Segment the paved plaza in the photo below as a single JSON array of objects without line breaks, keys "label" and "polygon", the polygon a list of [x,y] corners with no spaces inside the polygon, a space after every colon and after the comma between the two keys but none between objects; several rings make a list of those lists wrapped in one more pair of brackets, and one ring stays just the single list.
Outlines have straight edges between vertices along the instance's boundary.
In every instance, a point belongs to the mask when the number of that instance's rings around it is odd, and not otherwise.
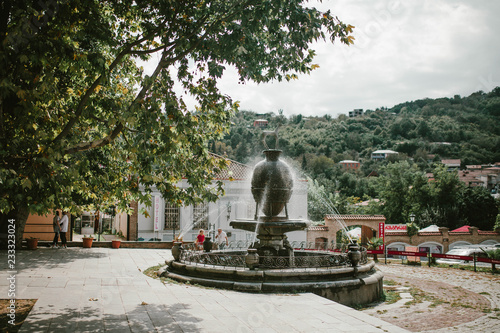
[{"label": "paved plaza", "polygon": [[[163,284],[160,280],[151,278],[143,274],[144,269],[160,264],[171,258],[171,250],[149,249],[72,248],[64,249],[40,248],[34,251],[17,251],[16,256],[16,299],[38,299],[20,331],[23,332],[236,332],[408,332],[403,329],[361,312],[312,294],[255,294],[213,289],[174,283]],[[7,299],[9,270],[6,251],[1,251],[1,298]]]}]

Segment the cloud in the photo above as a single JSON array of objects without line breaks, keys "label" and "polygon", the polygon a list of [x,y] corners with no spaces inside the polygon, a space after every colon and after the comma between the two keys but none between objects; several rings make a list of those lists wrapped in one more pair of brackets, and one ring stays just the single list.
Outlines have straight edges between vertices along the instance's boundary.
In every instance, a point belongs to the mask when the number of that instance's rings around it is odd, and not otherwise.
[{"label": "cloud", "polygon": [[418,1],[414,0],[396,1],[323,1],[320,9],[329,9],[343,21],[356,26],[354,34],[356,38],[355,45],[348,47],[341,44],[318,43],[313,46],[317,53],[315,61],[321,67],[310,75],[303,75],[297,81],[280,83],[235,85],[237,77],[226,75],[220,85],[221,89],[241,102],[241,108],[261,112],[275,112],[279,109],[284,109],[286,115],[296,114],[317,115],[346,113],[355,108],[373,109],[383,106],[389,107],[405,101],[426,98],[450,97],[456,94],[468,95],[478,90],[490,91],[500,80],[500,69],[498,65],[500,58],[500,25],[496,17],[500,9],[500,3],[487,1]]},{"label": "cloud", "polygon": [[229,67],[218,85],[222,92],[240,101],[241,109],[262,113],[273,112],[283,108],[285,115],[301,114],[305,115],[346,114],[354,108],[373,109],[384,106],[389,107],[407,101],[428,98],[451,97],[457,94],[467,96],[478,90],[490,91],[500,83],[500,21],[497,17],[500,12],[500,1],[480,0],[473,1],[443,0],[394,0],[378,1],[362,0],[342,1],[325,0],[317,3],[313,1],[307,3],[323,10],[330,9],[332,13],[345,23],[354,25],[355,45],[347,46],[340,43],[321,42],[312,45],[317,55],[314,62],[319,64],[320,68],[291,82],[275,82],[264,84],[247,83],[239,85],[237,72]]}]

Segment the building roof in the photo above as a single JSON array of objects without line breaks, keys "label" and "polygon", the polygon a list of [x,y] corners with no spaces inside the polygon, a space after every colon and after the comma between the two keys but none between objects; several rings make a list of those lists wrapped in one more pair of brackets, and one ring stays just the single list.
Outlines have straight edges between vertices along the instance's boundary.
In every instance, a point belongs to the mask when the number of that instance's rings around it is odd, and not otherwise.
[{"label": "building roof", "polygon": [[449,166],[453,165],[460,166],[461,162],[461,160],[459,159],[442,159],[441,162],[446,165],[451,165]]},{"label": "building roof", "polygon": [[311,231],[328,231],[328,227],[323,225],[318,225],[320,226],[312,226],[308,227],[308,230]]},{"label": "building roof", "polygon": [[360,163],[359,161],[349,160],[344,160],[337,163],[340,163],[338,164],[343,163]]},{"label": "building roof", "polygon": [[478,170],[482,169],[482,166],[480,165],[466,165],[466,169],[471,169]]},{"label": "building roof", "polygon": [[377,150],[372,153],[373,154],[398,154],[398,152],[391,150]]},{"label": "building roof", "polygon": [[478,178],[482,175],[481,170],[471,171],[473,170],[460,170],[458,173],[459,180],[465,183],[469,186],[478,185],[480,185],[484,182]]},{"label": "building roof", "polygon": [[244,164],[224,157],[213,153],[209,153],[214,157],[224,159],[229,162],[228,169],[222,170],[216,175],[216,179],[221,180],[225,180],[229,179],[240,180],[248,179],[254,169],[249,166]]},{"label": "building roof", "polygon": [[372,202],[379,203],[380,201],[381,200],[376,198],[374,199],[364,201],[354,204],[356,206],[367,206]]}]

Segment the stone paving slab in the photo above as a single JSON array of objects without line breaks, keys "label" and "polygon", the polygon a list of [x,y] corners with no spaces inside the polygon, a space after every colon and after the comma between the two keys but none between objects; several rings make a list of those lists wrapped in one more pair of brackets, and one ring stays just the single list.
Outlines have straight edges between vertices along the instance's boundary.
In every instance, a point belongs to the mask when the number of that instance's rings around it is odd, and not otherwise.
[{"label": "stone paving slab", "polygon": [[[147,277],[142,272],[149,267],[164,263],[166,259],[171,259],[170,249],[142,249],[76,248],[60,249],[40,248],[35,251],[19,251],[16,255],[17,284],[16,298],[34,298],[38,300],[19,332],[218,332],[335,332],[409,332],[403,329],[366,314],[310,293],[302,294],[252,294],[233,291],[212,289],[174,283],[164,285],[161,281]],[[0,281],[5,281],[8,276],[6,250],[0,253]],[[0,282],[1,298],[7,298],[7,284]]]}]

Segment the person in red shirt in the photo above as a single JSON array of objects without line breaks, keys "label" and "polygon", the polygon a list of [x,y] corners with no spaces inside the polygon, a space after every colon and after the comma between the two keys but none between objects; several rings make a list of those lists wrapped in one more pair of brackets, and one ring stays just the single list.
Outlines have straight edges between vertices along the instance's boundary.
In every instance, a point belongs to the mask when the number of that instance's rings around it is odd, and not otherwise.
[{"label": "person in red shirt", "polygon": [[202,229],[200,229],[195,241],[196,247],[201,250],[203,250],[203,243],[205,239],[204,230]]}]

